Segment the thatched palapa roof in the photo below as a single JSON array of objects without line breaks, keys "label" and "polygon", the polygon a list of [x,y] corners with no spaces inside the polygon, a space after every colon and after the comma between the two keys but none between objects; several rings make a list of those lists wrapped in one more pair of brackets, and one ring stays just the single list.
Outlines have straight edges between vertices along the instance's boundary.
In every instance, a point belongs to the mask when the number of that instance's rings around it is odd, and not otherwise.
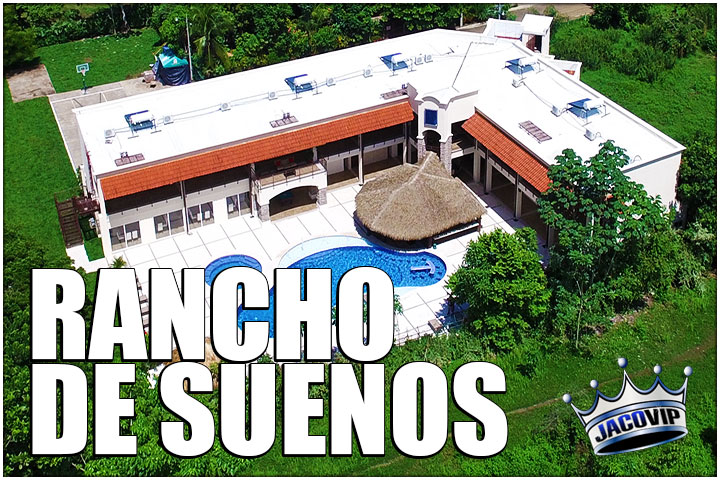
[{"label": "thatched palapa roof", "polygon": [[429,238],[447,231],[457,226],[478,221],[486,211],[477,198],[463,183],[460,179],[452,177],[447,171],[434,152],[428,152],[420,164],[406,164],[394,167],[364,185],[356,197],[356,213],[359,221],[370,230],[391,239],[401,241],[415,241]]}]

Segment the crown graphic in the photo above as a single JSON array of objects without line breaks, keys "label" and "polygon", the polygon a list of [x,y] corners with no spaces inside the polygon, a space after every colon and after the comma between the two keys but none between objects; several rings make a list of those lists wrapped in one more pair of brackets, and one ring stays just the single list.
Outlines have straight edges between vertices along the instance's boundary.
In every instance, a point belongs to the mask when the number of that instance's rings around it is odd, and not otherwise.
[{"label": "crown graphic", "polygon": [[[684,368],[685,381],[680,389],[672,390],[665,386],[657,375],[652,387],[646,390],[640,389],[633,384],[625,370],[627,363],[626,358],[620,358],[617,363],[623,370],[623,385],[617,396],[611,398],[598,391],[598,380],[591,380],[590,385],[596,392],[593,405],[587,410],[580,410],[573,404],[570,394],[563,395],[563,401],[571,405],[580,420],[583,424],[596,455],[608,455],[645,449],[679,439],[687,435],[685,406],[688,378],[694,371],[688,366]],[[661,374],[662,368],[658,364],[653,369],[656,375]]]}]

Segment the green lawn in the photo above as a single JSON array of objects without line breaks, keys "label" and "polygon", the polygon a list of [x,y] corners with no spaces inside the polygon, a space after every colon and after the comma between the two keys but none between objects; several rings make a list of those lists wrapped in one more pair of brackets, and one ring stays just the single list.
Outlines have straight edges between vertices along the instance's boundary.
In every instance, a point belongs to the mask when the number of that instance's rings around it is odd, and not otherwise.
[{"label": "green lawn", "polygon": [[[386,453],[382,458],[361,458],[355,443],[353,457],[339,459],[282,457],[280,435],[268,454],[248,464],[247,474],[266,476],[280,475],[465,476],[494,475],[713,475],[716,467],[713,441],[716,416],[716,281],[714,277],[706,280],[698,290],[675,292],[666,303],[655,305],[638,315],[632,324],[618,324],[593,342],[585,354],[575,354],[561,347],[538,357],[534,363],[535,371],[529,377],[519,372],[517,355],[509,354],[490,360],[502,367],[506,375],[507,393],[491,397],[506,412],[509,425],[508,447],[491,459],[473,459],[460,454],[454,447],[450,438],[444,449],[437,455],[427,459],[414,459],[403,456],[394,449],[389,435],[390,409],[386,411]],[[588,386],[590,379],[597,379],[602,385],[601,390],[611,395],[619,391],[622,375],[615,362],[620,355],[629,359],[628,373],[640,388],[648,388],[654,379],[651,370],[656,363],[663,366],[662,380],[671,388],[678,388],[683,381],[682,369],[689,364],[696,370],[690,379],[687,403],[689,434],[685,439],[641,452],[600,458],[587,451],[588,442],[572,409],[560,400],[562,394],[570,392],[579,408],[587,408],[592,402],[593,390]],[[448,373],[463,362],[483,359],[459,337],[426,337],[396,349],[384,360],[389,386],[390,366],[425,359],[437,363]],[[310,434],[327,435],[327,404],[324,418],[310,421]],[[469,419],[452,406],[449,415],[450,421]]]},{"label": "green lawn", "polygon": [[673,69],[664,73],[662,77],[652,85],[620,73],[610,68],[592,71],[582,70],[581,80],[676,140],[682,142],[693,136],[696,131],[702,131],[712,136],[716,135],[717,81],[716,69],[717,62],[715,57],[707,54],[698,54],[689,58],[679,59]]},{"label": "green lawn", "polygon": [[86,78],[87,86],[99,85],[137,77],[143,71],[149,69],[149,65],[154,62],[153,52],[158,48],[159,37],[154,29],[146,29],[137,34],[133,34],[127,37],[109,36],[42,47],[38,49],[41,63],[45,64],[56,92],[70,91],[82,88],[82,80],[75,68],[77,64],[90,62],[90,70]]},{"label": "green lawn", "polygon": [[4,111],[4,141],[3,162],[4,184],[4,224],[18,227],[26,236],[39,242],[47,251],[49,257],[56,259],[66,255],[54,201],[54,193],[73,188],[78,184],[68,157],[58,128],[47,98],[40,98],[13,104],[6,81],[4,84],[3,99]]}]

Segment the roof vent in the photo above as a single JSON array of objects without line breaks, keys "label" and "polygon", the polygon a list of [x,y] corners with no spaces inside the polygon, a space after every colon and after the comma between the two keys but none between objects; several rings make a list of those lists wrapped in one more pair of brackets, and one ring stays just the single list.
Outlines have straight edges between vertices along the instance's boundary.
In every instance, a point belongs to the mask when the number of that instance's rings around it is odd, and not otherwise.
[{"label": "roof vent", "polygon": [[230,110],[230,104],[226,102],[225,102],[220,105],[220,110],[224,112]]},{"label": "roof vent", "polygon": [[370,65],[364,69],[363,72],[363,76],[366,78],[371,77],[373,73],[372,71],[372,67]]},{"label": "roof vent", "polygon": [[104,131],[104,133],[105,139],[109,139],[114,137],[115,135],[115,131],[111,129],[108,129]]},{"label": "roof vent", "polygon": [[328,77],[326,80],[326,85],[329,86],[334,86],[336,83],[336,81],[334,77]]},{"label": "roof vent", "polygon": [[429,63],[433,61],[433,57],[432,54],[425,54],[424,59],[425,63]]},{"label": "roof vent", "polygon": [[268,98],[269,100],[273,100],[277,98],[277,95],[275,91],[269,91],[268,94]]},{"label": "roof vent", "polygon": [[167,115],[163,117],[163,124],[165,125],[172,124],[174,121],[173,117],[169,115]]},{"label": "roof vent", "polygon": [[590,140],[593,141],[600,135],[600,131],[599,133],[596,128],[595,128],[591,125],[587,125],[585,131],[585,137]]}]

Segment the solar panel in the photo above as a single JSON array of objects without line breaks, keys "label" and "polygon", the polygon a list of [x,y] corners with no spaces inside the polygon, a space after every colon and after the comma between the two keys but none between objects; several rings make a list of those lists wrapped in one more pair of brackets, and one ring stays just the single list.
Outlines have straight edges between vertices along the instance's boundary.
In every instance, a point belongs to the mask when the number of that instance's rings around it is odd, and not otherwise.
[{"label": "solar panel", "polygon": [[393,71],[405,68],[409,68],[407,64],[404,60],[395,61],[393,58],[401,54],[399,53],[395,53],[393,54],[380,57],[383,62],[389,69]]},{"label": "solar panel", "polygon": [[[285,78],[285,81],[294,93],[300,93],[314,89],[310,77],[306,74]],[[306,76],[308,78],[302,78]]]},{"label": "solar panel", "polygon": [[595,114],[599,114],[600,110],[598,106],[595,106],[599,103],[588,98],[583,99],[571,102],[569,104],[568,110],[578,117],[585,119]]},{"label": "solar panel", "polygon": [[520,127],[525,130],[528,134],[532,136],[540,143],[551,139],[551,137],[541,129],[534,124],[533,122],[529,121],[524,121],[519,124]]},{"label": "solar panel", "polygon": [[521,57],[516,59],[508,60],[506,63],[506,67],[514,73],[517,74],[523,74],[530,71],[534,70],[532,65],[522,65],[520,61]]}]

